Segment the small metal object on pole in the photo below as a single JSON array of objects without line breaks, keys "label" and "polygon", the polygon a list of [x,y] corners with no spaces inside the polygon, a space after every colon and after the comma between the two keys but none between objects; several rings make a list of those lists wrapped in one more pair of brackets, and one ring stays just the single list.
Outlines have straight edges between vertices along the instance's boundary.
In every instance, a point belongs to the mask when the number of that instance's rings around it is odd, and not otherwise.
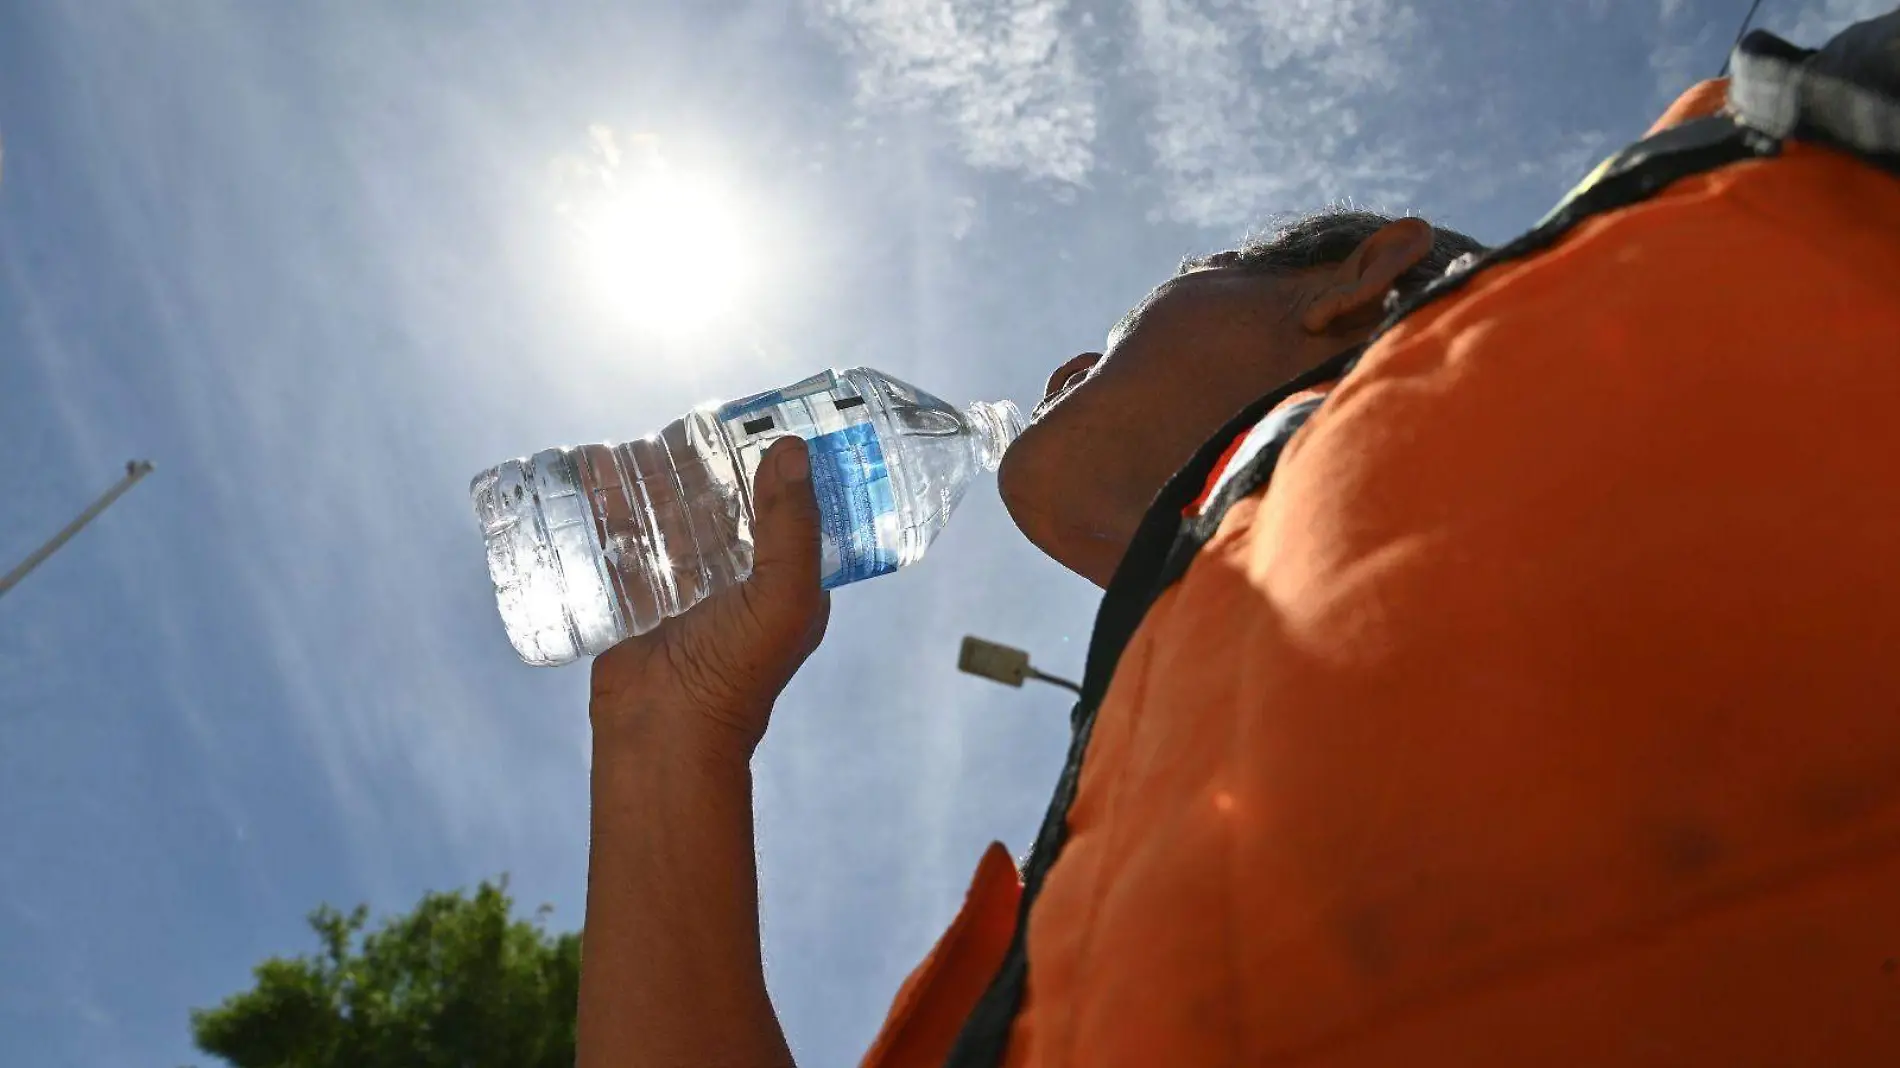
[{"label": "small metal object on pole", "polygon": [[0,596],[4,596],[29,573],[53,554],[141,479],[155,468],[150,461],[136,460],[127,463],[124,476],[113,486],[48,541],[0,579]]},{"label": "small metal object on pole", "polygon": [[965,636],[961,647],[958,664],[959,670],[1020,689],[1027,680],[1042,681],[1081,694],[1079,685],[1066,679],[1046,674],[1032,667],[1027,652],[972,636]]}]

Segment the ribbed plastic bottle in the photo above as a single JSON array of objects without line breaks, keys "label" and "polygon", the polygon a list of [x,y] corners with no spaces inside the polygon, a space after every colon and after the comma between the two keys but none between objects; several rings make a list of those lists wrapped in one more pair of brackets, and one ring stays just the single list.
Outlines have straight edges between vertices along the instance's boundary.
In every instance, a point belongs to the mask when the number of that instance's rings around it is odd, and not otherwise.
[{"label": "ribbed plastic bottle", "polygon": [[550,449],[498,465],[473,479],[470,494],[486,540],[488,567],[508,637],[524,662],[552,666],[604,651],[628,636],[642,633],[751,573],[754,475],[767,446],[787,434],[807,439],[822,528],[822,583],[828,589],[885,574],[920,560],[978,473],[994,470],[1024,422],[1011,401],[955,407],[875,369],[825,371],[792,385],[690,413],[651,436],[632,441]]}]

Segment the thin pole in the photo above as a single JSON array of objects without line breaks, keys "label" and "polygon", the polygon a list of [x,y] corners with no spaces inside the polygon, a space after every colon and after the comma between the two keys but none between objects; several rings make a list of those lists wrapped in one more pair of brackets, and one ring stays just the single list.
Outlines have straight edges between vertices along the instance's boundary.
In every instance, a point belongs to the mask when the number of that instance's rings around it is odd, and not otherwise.
[{"label": "thin pole", "polygon": [[1762,0],[1754,0],[1738,31],[1734,44],[1724,58],[1718,77],[1722,77],[1728,74],[1731,59],[1734,49],[1738,47],[1750,28],[1757,12],[1761,6]]},{"label": "thin pole", "polygon": [[1082,693],[1080,685],[1067,679],[1047,674],[1031,667],[1027,673],[1028,677],[1069,690],[1079,697]]},{"label": "thin pole", "polygon": [[129,461],[126,466],[125,475],[97,500],[20,564],[0,579],[0,596],[4,596],[28,574],[53,554],[141,479],[153,470],[154,465],[148,461]]}]

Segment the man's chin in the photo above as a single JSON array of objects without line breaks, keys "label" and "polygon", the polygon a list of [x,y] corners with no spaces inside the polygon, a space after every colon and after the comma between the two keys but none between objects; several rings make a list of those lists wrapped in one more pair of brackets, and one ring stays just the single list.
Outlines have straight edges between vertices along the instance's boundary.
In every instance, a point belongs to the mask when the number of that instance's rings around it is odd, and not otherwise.
[{"label": "man's chin", "polygon": [[1078,454],[1077,437],[1057,410],[1053,420],[1031,424],[1004,455],[998,474],[999,493],[1012,519],[1029,541],[1059,564],[1100,587],[1108,585],[1133,533],[1132,527],[1122,532],[1106,519],[1115,515],[1113,496],[1102,491],[1109,485],[1098,472],[1078,471],[1072,459]]},{"label": "man's chin", "polygon": [[1127,541],[1074,522],[1066,522],[1036,501],[1005,493],[1004,498],[1005,507],[1018,528],[1031,543],[1056,562],[1099,587],[1106,588],[1125,550]]}]

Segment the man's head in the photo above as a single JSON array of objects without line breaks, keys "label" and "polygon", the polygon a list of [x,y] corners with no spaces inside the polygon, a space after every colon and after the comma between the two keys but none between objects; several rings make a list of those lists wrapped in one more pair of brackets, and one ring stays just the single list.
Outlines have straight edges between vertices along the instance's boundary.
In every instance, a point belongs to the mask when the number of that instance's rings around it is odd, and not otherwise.
[{"label": "man's head", "polygon": [[1184,263],[1178,274],[1153,291],[1111,330],[1103,353],[1083,353],[1055,370],[1030,425],[1005,455],[999,481],[1010,514],[1033,543],[1078,574],[1105,587],[1156,492],[1195,450],[1241,408],[1284,381],[1364,340],[1381,319],[1388,291],[1413,292],[1437,277],[1458,255],[1483,250],[1472,238],[1413,218],[1396,219],[1361,211],[1327,211],[1303,219],[1242,247]]}]

